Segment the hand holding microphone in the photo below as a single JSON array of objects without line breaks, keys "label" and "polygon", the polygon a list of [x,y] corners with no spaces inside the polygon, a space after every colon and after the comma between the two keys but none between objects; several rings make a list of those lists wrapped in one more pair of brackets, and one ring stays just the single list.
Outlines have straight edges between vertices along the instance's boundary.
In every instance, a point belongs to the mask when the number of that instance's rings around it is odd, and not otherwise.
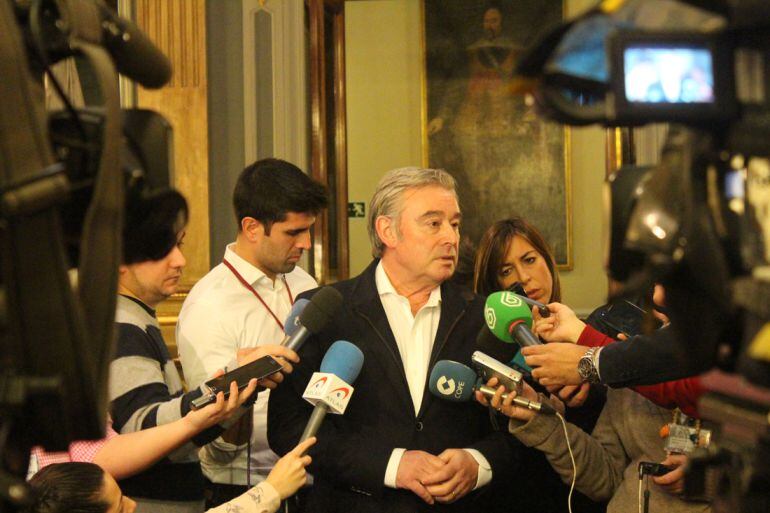
[{"label": "hand holding microphone", "polygon": [[261,359],[267,356],[271,356],[283,366],[278,371],[264,377],[259,380],[260,391],[264,388],[275,389],[283,380],[283,373],[291,373],[293,370],[293,364],[299,362],[299,356],[293,351],[283,346],[272,344],[268,344],[250,348],[240,349],[236,351],[236,356],[239,368]]},{"label": "hand holding microphone", "polygon": [[527,421],[534,417],[537,412],[555,414],[556,410],[545,402],[538,402],[538,395],[528,383],[523,382],[520,393],[509,391],[503,386],[498,386],[498,378],[493,378],[485,385],[481,385],[475,393],[476,400],[483,405],[491,407],[508,417],[523,421]]},{"label": "hand holding microphone", "polygon": [[[238,349],[236,353],[236,357],[238,368],[260,359],[268,355],[278,360],[283,365],[282,372],[291,373],[293,371],[293,367],[290,362],[298,363],[299,358],[295,351],[284,346],[283,342],[287,340],[298,329],[299,325],[298,317],[303,312],[309,301],[305,299],[299,299],[294,304],[284,324],[284,332],[287,334],[281,344],[267,344],[255,347]],[[279,372],[262,379],[260,382],[260,387],[274,389],[283,379],[283,374]]]},{"label": "hand holding microphone", "polygon": [[[475,372],[468,366],[449,360],[443,360],[436,363],[431,373],[429,381],[429,389],[434,395],[443,399],[455,402],[466,402],[472,400],[476,391],[486,398],[493,398],[498,391],[481,383]],[[500,392],[500,399],[523,408],[542,413],[554,413],[553,408],[546,403],[537,402],[537,394],[524,382],[525,389],[529,389],[522,398],[514,390],[506,394],[503,386]]]},{"label": "hand holding microphone", "polygon": [[551,313],[549,317],[542,317],[536,309],[533,317],[535,322],[533,331],[539,336],[548,342],[565,342],[576,343],[586,326],[569,307],[560,303],[552,303],[547,306]]},{"label": "hand holding microphone", "polygon": [[[587,350],[573,343],[555,343],[543,344],[531,330],[533,323],[532,315],[525,303],[518,295],[508,291],[492,293],[487,299],[484,312],[487,325],[497,338],[505,342],[519,344],[527,365],[533,368],[531,375],[542,385],[580,385],[583,381],[577,370],[578,363]],[[577,340],[585,325],[575,317],[573,312],[563,305],[555,303],[548,305],[554,315],[539,321],[550,323],[548,327],[540,327],[551,334],[564,331],[565,335]]]},{"label": "hand holding microphone", "polygon": [[271,344],[262,345],[252,348],[241,349],[237,351],[238,366],[242,366],[268,355],[272,356],[280,361],[283,365],[282,371],[270,375],[260,381],[260,386],[272,389],[283,381],[283,373],[291,373],[293,369],[292,363],[299,363],[299,357],[296,352],[300,349],[309,336],[320,332],[326,325],[342,303],[342,298],[338,291],[330,287],[322,287],[310,300],[304,299],[298,299],[294,304],[284,323],[285,338],[277,345]]}]

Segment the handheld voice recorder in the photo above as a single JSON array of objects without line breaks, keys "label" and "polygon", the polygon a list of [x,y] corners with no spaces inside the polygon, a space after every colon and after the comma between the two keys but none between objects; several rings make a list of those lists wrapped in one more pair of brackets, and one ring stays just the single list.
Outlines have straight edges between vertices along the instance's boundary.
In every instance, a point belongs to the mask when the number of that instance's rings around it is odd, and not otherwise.
[{"label": "handheld voice recorder", "polygon": [[474,368],[485,383],[493,377],[497,378],[500,385],[503,385],[506,389],[518,391],[519,393],[523,376],[521,373],[480,351],[475,351],[472,355],[471,360]]}]

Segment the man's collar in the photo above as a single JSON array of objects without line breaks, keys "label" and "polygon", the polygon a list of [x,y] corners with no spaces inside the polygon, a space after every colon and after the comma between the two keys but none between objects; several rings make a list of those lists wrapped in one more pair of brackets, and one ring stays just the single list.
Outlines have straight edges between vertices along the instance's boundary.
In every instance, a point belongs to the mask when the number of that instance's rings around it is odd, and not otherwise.
[{"label": "man's collar", "polygon": [[126,299],[131,301],[139,306],[151,316],[156,318],[156,311],[152,308],[139,299],[135,297],[124,294],[119,294],[119,296]]},{"label": "man's collar", "polygon": [[[380,297],[390,294],[394,294],[403,297],[397,292],[383,267],[382,260],[380,260],[377,265],[375,272],[375,282],[378,293]],[[441,299],[441,286],[436,286],[431,292],[429,297],[424,306],[430,307],[439,306]]]},{"label": "man's collar", "polygon": [[255,266],[238,255],[235,251],[235,242],[227,245],[224,257],[243,278],[248,283],[253,286],[259,281],[264,278],[273,283],[265,273]]}]

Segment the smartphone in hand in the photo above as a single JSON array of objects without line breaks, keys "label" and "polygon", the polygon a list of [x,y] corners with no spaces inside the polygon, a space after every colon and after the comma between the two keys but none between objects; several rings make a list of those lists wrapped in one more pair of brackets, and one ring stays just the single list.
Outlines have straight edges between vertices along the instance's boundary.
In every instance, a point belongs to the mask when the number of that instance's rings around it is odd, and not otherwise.
[{"label": "smartphone in hand", "polygon": [[261,379],[282,370],[282,364],[270,355],[267,355],[259,359],[237,368],[219,377],[207,381],[204,385],[204,394],[200,397],[192,401],[192,408],[197,409],[201,408],[216,401],[216,396],[219,392],[223,392],[227,400],[230,390],[230,382],[236,381],[239,391],[247,387],[252,378]]}]

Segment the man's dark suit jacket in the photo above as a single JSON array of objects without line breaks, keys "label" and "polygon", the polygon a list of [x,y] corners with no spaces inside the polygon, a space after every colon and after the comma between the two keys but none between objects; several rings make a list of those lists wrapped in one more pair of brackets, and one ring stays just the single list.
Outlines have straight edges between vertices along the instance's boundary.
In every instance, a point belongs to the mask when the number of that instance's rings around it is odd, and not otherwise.
[{"label": "man's dark suit jacket", "polygon": [[[306,511],[317,513],[337,511],[347,513],[440,511],[475,512],[510,511],[515,505],[497,504],[494,490],[497,485],[515,486],[514,468],[520,445],[506,433],[492,431],[487,411],[476,402],[454,403],[432,396],[426,384],[420,411],[416,418],[399,351],[375,285],[376,259],[359,277],[332,285],[344,296],[343,305],[323,332],[308,339],[299,352],[301,361],[279,387],[271,392],[268,412],[268,438],[271,449],[283,455],[296,445],[311,413],[311,407],[301,396],[313,372],[318,371],[322,358],[334,341],[346,340],[358,346],[364,354],[363,368],[355,383],[353,396],[344,415],[327,415],[318,435],[318,442],[310,452],[314,460],[309,470],[315,476]],[[448,506],[429,506],[409,490],[397,490],[384,487],[384,476],[393,448],[424,451],[437,455],[447,448],[471,448],[480,450],[493,469],[493,482]],[[450,359],[469,365],[478,331],[483,323],[483,299],[450,283],[441,285],[441,313],[429,369],[439,360]]]}]

